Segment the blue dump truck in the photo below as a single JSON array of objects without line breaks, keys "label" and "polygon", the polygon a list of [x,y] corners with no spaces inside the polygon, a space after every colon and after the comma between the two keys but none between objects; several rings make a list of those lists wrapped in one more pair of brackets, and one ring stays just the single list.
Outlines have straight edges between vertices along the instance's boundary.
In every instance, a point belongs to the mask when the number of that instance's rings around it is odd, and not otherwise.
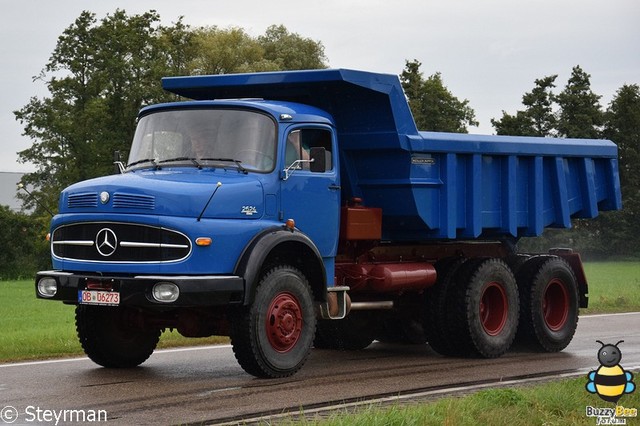
[{"label": "blue dump truck", "polygon": [[518,339],[537,351],[560,351],[570,343],[577,325],[579,307],[587,307],[587,282],[578,253],[559,248],[543,254],[517,253],[518,238],[540,235],[545,228],[570,228],[572,218],[593,218],[602,210],[621,209],[617,148],[611,141],[470,135],[418,131],[397,76],[341,69],[163,78],[163,89],[189,99],[142,108],[126,165],[119,161],[119,173],[74,184],[62,192],[49,235],[54,270],[38,272],[35,285],[37,297],[76,305],[76,330],[85,353],[100,366],[115,368],[139,366],[153,353],[162,331],[171,328],[188,337],[229,335],[237,361],[251,375],[270,378],[290,376],[302,367],[312,348],[361,350],[376,340],[429,346],[442,355],[499,357]]}]

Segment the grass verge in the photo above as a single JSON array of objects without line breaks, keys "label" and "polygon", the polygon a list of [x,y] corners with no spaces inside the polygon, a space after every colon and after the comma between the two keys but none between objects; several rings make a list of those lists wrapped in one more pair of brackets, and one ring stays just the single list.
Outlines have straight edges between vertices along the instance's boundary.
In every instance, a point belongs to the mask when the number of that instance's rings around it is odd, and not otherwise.
[{"label": "grass verge", "polygon": [[583,264],[589,287],[589,309],[581,310],[581,314],[628,312],[640,311],[640,261],[618,262],[590,262]]},{"label": "grass verge", "polygon": [[[507,425],[511,426],[528,425],[593,425],[600,424],[595,417],[587,417],[586,406],[615,409],[616,405],[602,400],[596,395],[588,393],[585,389],[586,377],[517,388],[504,388],[485,390],[463,397],[448,397],[425,403],[394,405],[385,407],[373,406],[351,412],[338,412],[327,418],[316,419],[303,418],[291,420],[289,424],[326,426],[415,425]],[[618,404],[628,408],[640,408],[640,391],[623,395]],[[640,417],[626,417],[626,424],[640,423]]]}]

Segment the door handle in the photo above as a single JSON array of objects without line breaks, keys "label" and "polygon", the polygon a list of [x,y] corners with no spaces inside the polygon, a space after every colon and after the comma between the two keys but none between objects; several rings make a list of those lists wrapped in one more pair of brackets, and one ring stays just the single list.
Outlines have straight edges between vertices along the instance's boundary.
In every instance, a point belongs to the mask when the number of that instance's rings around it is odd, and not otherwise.
[{"label": "door handle", "polygon": [[332,184],[328,186],[328,189],[333,190],[340,190],[341,188],[341,186],[340,185]]}]

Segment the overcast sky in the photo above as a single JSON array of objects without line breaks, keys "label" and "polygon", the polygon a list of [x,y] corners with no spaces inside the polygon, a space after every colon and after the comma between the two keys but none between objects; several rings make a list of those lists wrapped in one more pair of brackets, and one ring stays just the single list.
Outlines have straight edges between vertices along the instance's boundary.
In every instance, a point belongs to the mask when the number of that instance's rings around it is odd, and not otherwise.
[{"label": "overcast sky", "polygon": [[456,97],[469,100],[480,126],[470,129],[470,133],[493,134],[490,118],[500,118],[502,109],[512,113],[521,107],[521,96],[533,88],[535,79],[558,73],[557,92],[564,87],[573,66],[579,65],[591,75],[592,91],[603,96],[601,102],[604,108],[623,84],[640,84],[640,0],[634,0],[339,0],[281,1],[247,0],[220,1],[208,0],[138,0],[131,2],[120,0],[102,0],[93,2],[78,0],[22,0],[5,7],[0,18],[0,54],[2,69],[0,108],[0,171],[33,171],[33,166],[17,163],[17,152],[29,147],[32,141],[21,135],[23,130],[12,113],[27,104],[31,96],[48,96],[44,84],[31,81],[43,68],[55,46],[58,37],[85,9],[96,13],[98,20],[120,7],[130,15],[156,9],[165,23],[170,24],[184,15],[184,22],[192,26],[211,25],[222,27],[237,26],[254,36],[261,35],[270,24],[284,24],[290,31],[322,42],[331,68],[348,68],[396,74],[401,73],[406,60],[420,60],[425,77],[440,71],[445,84]]}]

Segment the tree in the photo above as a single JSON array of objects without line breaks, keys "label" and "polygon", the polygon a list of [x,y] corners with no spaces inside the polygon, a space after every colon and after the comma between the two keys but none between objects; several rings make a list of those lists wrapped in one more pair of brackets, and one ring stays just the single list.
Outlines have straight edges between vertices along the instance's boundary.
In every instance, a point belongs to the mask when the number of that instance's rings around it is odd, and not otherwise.
[{"label": "tree", "polygon": [[259,37],[257,41],[264,48],[264,59],[274,64],[278,70],[293,70],[316,69],[326,68],[326,63],[327,59],[324,52],[324,47],[322,43],[303,37],[296,33],[290,33],[284,25],[272,25],[266,29],[265,34]]},{"label": "tree", "polygon": [[419,69],[421,64],[418,60],[406,61],[406,65],[400,77],[402,85],[417,126],[421,130],[440,131],[462,133],[468,133],[467,126],[475,126],[479,124],[475,119],[475,111],[470,107],[467,99],[461,101],[457,98],[445,87],[440,73],[436,73],[430,76],[425,80]]},{"label": "tree", "polygon": [[557,74],[535,80],[535,86],[532,91],[524,94],[522,98],[522,103],[527,108],[523,111],[517,111],[515,115],[511,115],[503,111],[503,117],[499,120],[491,119],[491,122],[499,135],[509,135],[536,136],[545,137],[554,135],[557,121],[553,109],[553,105],[555,98],[552,91]]},{"label": "tree", "polygon": [[595,139],[601,137],[601,128],[603,124],[603,114],[601,106],[599,103],[600,96],[592,92],[590,86],[590,75],[583,71],[580,66],[575,66],[564,90],[556,96],[556,101],[560,109],[558,116],[557,127],[558,135],[563,137],[574,138],[588,138]]},{"label": "tree", "polygon": [[264,60],[264,50],[261,45],[241,28],[220,29],[214,26],[197,28],[194,32],[194,40],[197,45],[198,54],[194,59],[190,73],[195,74],[224,74],[253,71],[268,71],[276,69],[274,65]]},{"label": "tree", "polygon": [[606,238],[602,238],[603,249],[611,253],[640,255],[640,248],[635,244],[629,244],[630,241],[640,241],[640,224],[637,219],[640,215],[640,175],[638,171],[640,167],[640,87],[635,84],[622,86],[617,92],[604,115],[604,136],[617,143],[619,152],[619,167],[623,207],[622,211],[612,212],[602,217],[602,228],[606,230]]},{"label": "tree", "polygon": [[268,27],[264,35],[253,37],[246,33],[243,29],[234,27],[226,29],[221,29],[215,26],[209,27],[201,27],[193,31],[195,44],[198,52],[190,68],[190,74],[223,74],[245,72],[326,68],[326,59],[322,43],[290,32],[282,25]]}]

